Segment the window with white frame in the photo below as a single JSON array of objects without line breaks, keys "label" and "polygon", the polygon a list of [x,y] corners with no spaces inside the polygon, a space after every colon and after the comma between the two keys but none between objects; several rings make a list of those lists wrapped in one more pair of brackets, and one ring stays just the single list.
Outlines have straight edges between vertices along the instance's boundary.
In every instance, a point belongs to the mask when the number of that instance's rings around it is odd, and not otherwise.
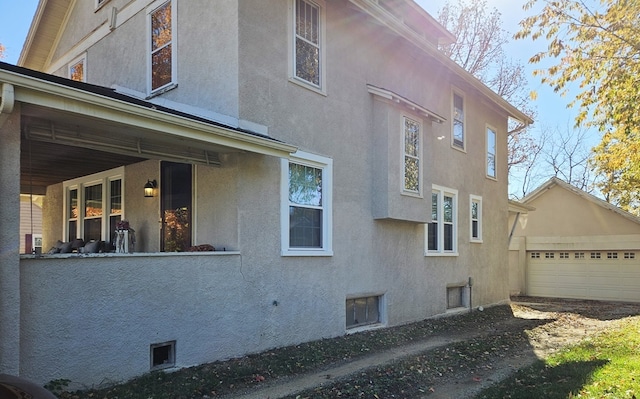
[{"label": "window with white frame", "polygon": [[281,193],[281,230],[282,256],[332,256],[332,159],[298,151],[290,160],[282,160],[281,177],[282,184]]},{"label": "window with white frame", "polygon": [[148,86],[150,94],[166,88],[172,87],[176,82],[176,37],[175,14],[176,0],[161,0],[153,3],[147,8],[148,22],[149,47],[148,76]]},{"label": "window with white frame", "polygon": [[291,45],[292,49],[291,76],[293,80],[307,84],[313,88],[322,90],[324,86],[324,51],[323,47],[324,33],[324,0],[292,0],[293,4],[292,39]]},{"label": "window with white frame", "polygon": [[454,91],[453,93],[452,106],[452,115],[453,113],[452,122],[452,145],[457,148],[464,150],[465,148],[465,124],[464,101],[464,97],[460,94]]},{"label": "window with white frame", "polygon": [[473,195],[470,195],[470,202],[471,205],[470,210],[470,236],[472,242],[482,242],[482,197]]},{"label": "window with white frame", "polygon": [[457,255],[457,190],[447,188],[434,185],[432,193],[432,222],[426,225],[426,255]]},{"label": "window with white frame", "polygon": [[63,213],[65,221],[63,235],[68,242],[80,237],[86,242],[91,240],[111,242],[112,234],[115,230],[117,223],[121,221],[124,210],[123,203],[123,178],[124,168],[120,167],[112,170],[63,182],[65,208]]},{"label": "window with white frame", "polygon": [[421,195],[421,153],[422,149],[421,128],[421,122],[405,116],[403,118],[404,152],[404,165],[403,170],[404,174],[403,191],[407,193],[411,193]]},{"label": "window with white frame", "polygon": [[69,79],[76,81],[82,82],[86,82],[86,54],[83,55],[72,61],[68,66],[68,73]]},{"label": "window with white frame", "polygon": [[487,127],[486,136],[486,149],[487,155],[486,162],[486,172],[487,176],[494,179],[497,177],[496,172],[496,134],[495,130],[490,127]]}]

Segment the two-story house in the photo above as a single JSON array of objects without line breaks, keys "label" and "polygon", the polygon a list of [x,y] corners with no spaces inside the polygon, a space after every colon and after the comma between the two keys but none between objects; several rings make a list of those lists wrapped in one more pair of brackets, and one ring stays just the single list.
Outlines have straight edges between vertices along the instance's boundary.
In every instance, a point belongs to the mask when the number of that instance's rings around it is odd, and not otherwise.
[{"label": "two-story house", "polygon": [[[152,370],[193,365],[302,342],[400,324],[508,300],[507,237],[507,120],[532,121],[438,51],[437,44],[453,37],[412,0],[90,0],[41,0],[17,67],[0,63],[0,219],[4,222],[0,234],[0,371],[44,382],[62,377],[84,385],[126,379]],[[42,254],[19,254],[19,195],[43,195]]]}]

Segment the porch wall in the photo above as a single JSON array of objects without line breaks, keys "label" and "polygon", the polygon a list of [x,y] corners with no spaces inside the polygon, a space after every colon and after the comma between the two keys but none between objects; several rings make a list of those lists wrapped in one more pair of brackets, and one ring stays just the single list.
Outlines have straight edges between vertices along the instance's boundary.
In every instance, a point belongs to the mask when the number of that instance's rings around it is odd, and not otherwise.
[{"label": "porch wall", "polygon": [[20,312],[19,255],[20,238],[18,233],[20,229],[20,181],[19,177],[20,163],[20,105],[15,103],[13,113],[8,115],[0,115],[0,192],[2,196],[0,210],[0,336],[0,373],[13,374],[17,375],[20,362],[19,353],[14,349],[20,347]]},{"label": "porch wall", "polygon": [[[297,274],[279,275],[280,282],[278,292],[273,291],[264,267],[258,263],[243,261],[241,254],[228,252],[214,254],[98,255],[89,257],[45,258],[23,258],[20,262],[22,295],[21,300],[21,361],[20,375],[43,384],[54,379],[65,378],[74,381],[77,388],[124,380],[150,371],[150,344],[176,340],[176,366],[183,367],[265,350],[275,346],[294,344],[314,336],[335,336],[344,333],[344,314],[335,312],[342,307],[323,303],[310,303],[309,299],[321,297],[330,302],[338,298],[341,304],[343,297],[336,292],[326,292],[327,288],[301,282]],[[299,316],[305,314],[305,323],[299,323]]]}]

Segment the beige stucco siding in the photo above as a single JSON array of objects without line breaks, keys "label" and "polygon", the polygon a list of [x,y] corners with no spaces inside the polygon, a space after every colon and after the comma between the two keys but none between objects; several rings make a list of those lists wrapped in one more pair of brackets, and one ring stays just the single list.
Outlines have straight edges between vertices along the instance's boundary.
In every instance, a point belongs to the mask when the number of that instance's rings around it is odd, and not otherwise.
[{"label": "beige stucco siding", "polygon": [[536,207],[536,211],[520,217],[520,221],[516,230],[516,235],[539,236],[572,236],[637,234],[639,230],[639,225],[615,212],[603,207],[592,201],[587,200],[557,185],[547,190],[545,194],[539,196],[527,204]]}]

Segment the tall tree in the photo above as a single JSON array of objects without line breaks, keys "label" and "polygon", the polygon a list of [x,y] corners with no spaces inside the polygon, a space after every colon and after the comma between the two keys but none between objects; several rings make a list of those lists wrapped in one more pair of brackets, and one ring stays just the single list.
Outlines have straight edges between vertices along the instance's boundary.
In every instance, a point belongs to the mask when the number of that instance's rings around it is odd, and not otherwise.
[{"label": "tall tree", "polygon": [[598,173],[605,177],[599,184],[600,190],[609,201],[632,211],[638,207],[637,191],[640,178],[640,160],[637,152],[640,146],[640,109],[637,105],[640,99],[640,2],[623,0],[557,0],[551,1],[531,0],[524,6],[525,10],[532,10],[539,3],[544,3],[538,13],[523,20],[516,38],[544,38],[549,41],[548,49],[532,56],[530,63],[551,62],[551,66],[537,70],[536,74],[556,91],[565,95],[569,88],[579,91],[569,106],[577,106],[580,111],[576,118],[576,125],[595,126],[603,133],[603,141],[596,149],[592,163]]},{"label": "tall tree", "polygon": [[[466,70],[484,83],[498,94],[533,118],[535,113],[531,104],[523,65],[506,57],[503,47],[508,43],[508,34],[502,27],[501,13],[495,8],[489,9],[486,0],[477,1],[458,0],[457,4],[447,3],[438,11],[438,21],[452,33],[456,39],[452,44],[441,46],[441,50]],[[517,121],[510,121],[509,126],[510,133],[508,140],[508,164],[510,172],[512,167],[526,163],[530,160],[530,155],[537,152],[536,143],[531,137],[529,129]]]}]

